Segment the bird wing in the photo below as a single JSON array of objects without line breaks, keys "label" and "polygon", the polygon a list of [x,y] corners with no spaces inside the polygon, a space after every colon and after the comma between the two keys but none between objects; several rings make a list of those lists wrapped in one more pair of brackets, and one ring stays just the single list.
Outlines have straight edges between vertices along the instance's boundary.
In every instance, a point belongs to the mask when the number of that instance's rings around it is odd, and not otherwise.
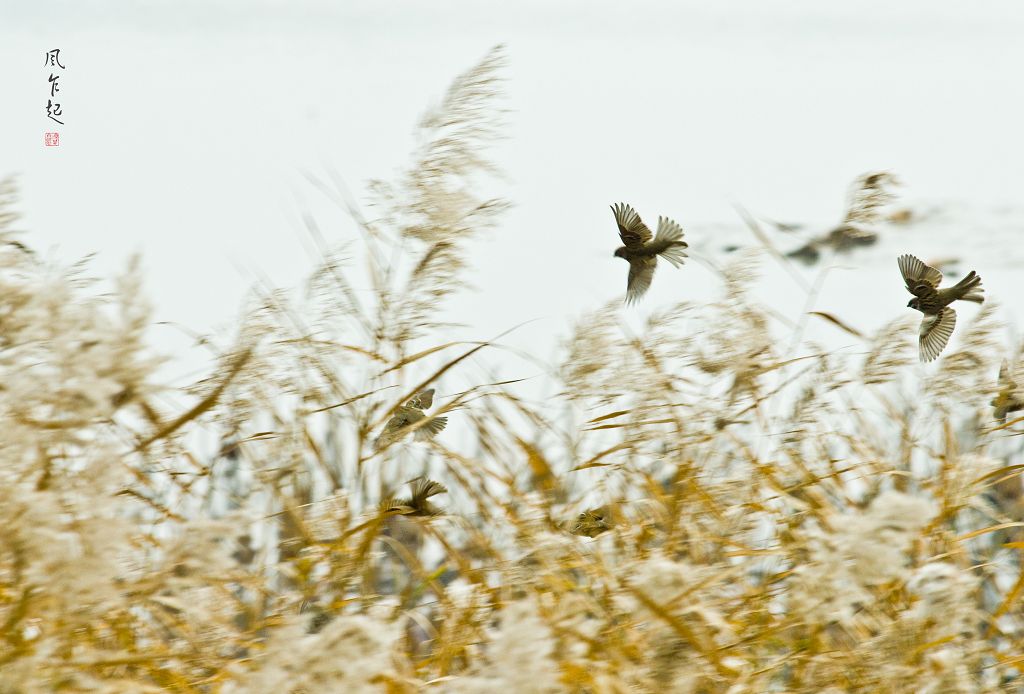
[{"label": "bird wing", "polygon": [[436,389],[432,388],[421,391],[408,401],[406,406],[421,410],[426,410],[432,406],[433,396]]},{"label": "bird wing", "polygon": [[898,180],[891,174],[887,172],[871,172],[861,176],[854,182],[848,195],[847,210],[843,220],[845,224],[855,224],[872,225],[878,222],[881,208],[894,197],[888,188],[899,184]]},{"label": "bird wing", "polygon": [[415,479],[410,482],[411,488],[411,497],[414,502],[421,502],[433,496],[449,492],[442,484],[432,480],[421,477]]},{"label": "bird wing", "polygon": [[684,233],[683,228],[676,222],[670,218],[659,216],[657,231],[656,240],[670,242],[677,242],[685,247],[688,245],[682,240]]},{"label": "bird wing", "polygon": [[657,233],[653,241],[649,244],[648,249],[664,258],[675,267],[679,267],[688,256],[685,251],[688,245],[683,239],[683,229],[678,223],[666,217],[659,217]]},{"label": "bird wing", "polygon": [[407,408],[400,407],[394,416],[388,421],[383,430],[374,443],[375,449],[379,450],[396,439],[404,427],[408,425],[409,421],[408,412]]},{"label": "bird wing", "polygon": [[620,238],[625,247],[632,250],[638,250],[653,237],[650,229],[645,225],[632,207],[624,203],[619,203],[611,206],[619,231]]},{"label": "bird wing", "polygon": [[446,427],[447,421],[447,417],[436,417],[431,419],[426,423],[421,426],[415,431],[414,438],[419,441],[425,441],[431,439],[439,433]]},{"label": "bird wing", "polygon": [[922,321],[919,334],[920,360],[924,362],[929,362],[937,358],[946,345],[953,332],[956,322],[956,312],[948,306],[941,309],[934,315],[924,314]]},{"label": "bird wing", "polygon": [[636,302],[644,295],[651,285],[657,262],[657,256],[633,258],[629,260],[630,267],[627,282],[626,304],[631,304]]},{"label": "bird wing", "polygon": [[906,254],[898,257],[898,265],[908,291],[916,296],[922,297],[929,296],[935,293],[943,277],[940,271],[927,265],[913,255]]},{"label": "bird wing", "polygon": [[381,511],[386,514],[407,515],[415,515],[416,509],[413,505],[413,501],[409,499],[385,499],[380,506]]},{"label": "bird wing", "polygon": [[386,425],[382,435],[392,434],[406,426],[409,422],[408,414],[405,408],[399,408],[396,414],[390,419]]}]

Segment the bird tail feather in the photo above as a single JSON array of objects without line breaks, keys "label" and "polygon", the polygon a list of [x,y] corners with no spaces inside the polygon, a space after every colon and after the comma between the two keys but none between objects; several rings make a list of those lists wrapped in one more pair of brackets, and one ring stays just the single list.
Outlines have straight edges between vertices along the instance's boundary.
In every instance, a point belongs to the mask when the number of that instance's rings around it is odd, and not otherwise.
[{"label": "bird tail feather", "polygon": [[981,282],[981,278],[973,269],[969,274],[954,286],[959,299],[979,303],[984,303],[984,291]]}]

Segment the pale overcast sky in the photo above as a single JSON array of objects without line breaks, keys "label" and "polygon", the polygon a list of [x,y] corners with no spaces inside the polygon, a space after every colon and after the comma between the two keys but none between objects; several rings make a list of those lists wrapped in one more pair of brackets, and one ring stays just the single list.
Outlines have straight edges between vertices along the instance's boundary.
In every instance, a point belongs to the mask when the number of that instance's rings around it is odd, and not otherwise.
[{"label": "pale overcast sky", "polygon": [[[70,261],[97,251],[99,272],[115,270],[133,250],[143,253],[158,317],[202,330],[231,320],[257,271],[283,287],[298,284],[311,266],[299,215],[312,208],[332,241],[356,236],[350,220],[328,206],[303,175],[337,170],[361,198],[364,180],[392,175],[409,160],[414,126],[425,108],[438,100],[453,77],[499,43],[507,45],[508,136],[492,157],[509,173],[503,189],[515,205],[500,228],[478,245],[476,294],[460,299],[452,308],[482,336],[533,318],[551,319],[531,329],[552,335],[565,331],[564,319],[623,295],[627,266],[611,254],[618,242],[608,205],[625,199],[652,223],[662,213],[682,222],[693,248],[716,251],[722,224],[736,226],[735,202],[774,218],[828,224],[839,214],[848,182],[869,169],[893,169],[906,183],[907,200],[960,205],[968,221],[956,228],[978,242],[1022,245],[1024,173],[1024,80],[1024,6],[1016,2],[550,2],[209,2],[20,2],[0,0],[0,175],[20,173],[28,243]],[[708,295],[709,273],[695,263],[681,270],[661,269],[643,309]],[[43,147],[48,89],[44,53],[61,48],[62,143]],[[905,303],[893,262],[871,255],[865,281],[893,283],[893,311],[864,310],[869,329],[898,314]],[[958,235],[919,233],[911,250],[925,256],[960,252]],[[991,286],[1021,267],[996,254]],[[835,295],[851,293],[839,278]]]}]

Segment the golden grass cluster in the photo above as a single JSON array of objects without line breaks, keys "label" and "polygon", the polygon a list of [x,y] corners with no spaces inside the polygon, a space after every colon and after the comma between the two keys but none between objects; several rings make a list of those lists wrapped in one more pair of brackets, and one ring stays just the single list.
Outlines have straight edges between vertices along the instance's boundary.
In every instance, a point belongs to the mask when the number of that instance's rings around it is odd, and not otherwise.
[{"label": "golden grass cluster", "polygon": [[[746,293],[760,256],[746,252],[722,269],[721,299],[708,305],[678,305],[654,315],[641,335],[623,335],[612,306],[594,308],[567,337],[562,363],[549,370],[560,396],[537,404],[518,382],[476,382],[468,365],[504,349],[497,339],[468,344],[445,341],[441,302],[464,286],[466,249],[506,205],[484,196],[487,143],[498,135],[500,50],[458,79],[422,125],[424,143],[408,173],[390,185],[376,183],[372,206],[361,212],[333,185],[315,183],[350,207],[361,231],[360,246],[327,247],[301,302],[280,291],[259,293],[234,336],[207,339],[218,355],[210,376],[181,391],[158,385],[159,359],[144,340],[150,317],[135,264],[105,293],[78,268],[52,267],[15,240],[12,189],[0,190],[0,409],[0,692],[730,692],[994,692],[1020,689],[1024,655],[1021,417],[996,423],[990,406],[1002,353],[991,301],[929,376],[915,363],[915,326],[901,320],[864,339],[859,354],[832,354],[805,343],[797,332],[778,343],[772,313]],[[424,443],[409,435],[373,445],[387,421],[414,393],[437,387],[432,415],[450,418],[444,433]]]}]

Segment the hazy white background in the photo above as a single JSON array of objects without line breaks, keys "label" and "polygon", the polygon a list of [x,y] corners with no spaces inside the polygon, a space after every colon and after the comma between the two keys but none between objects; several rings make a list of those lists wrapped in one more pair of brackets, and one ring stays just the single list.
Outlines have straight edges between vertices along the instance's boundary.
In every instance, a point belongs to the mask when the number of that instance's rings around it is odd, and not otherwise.
[{"label": "hazy white background", "polygon": [[[981,272],[989,292],[1024,318],[1019,296],[1024,265],[1024,79],[1024,6],[1016,2],[519,2],[515,3],[266,1],[0,2],[0,174],[20,172],[28,242],[67,261],[98,251],[97,273],[119,269],[130,252],[142,251],[158,318],[202,330],[231,322],[248,287],[263,274],[282,287],[298,284],[312,265],[299,213],[313,209],[330,240],[354,238],[356,229],[303,176],[337,170],[361,199],[365,179],[391,176],[409,160],[415,124],[426,106],[437,102],[452,78],[498,43],[507,44],[509,137],[493,155],[509,175],[503,189],[516,204],[500,229],[476,246],[476,294],[454,301],[450,311],[479,337],[540,317],[513,340],[548,356],[566,320],[624,294],[626,264],[611,255],[618,242],[608,204],[627,200],[652,224],[661,213],[681,222],[694,249],[713,255],[729,242],[753,242],[736,220],[735,202],[773,218],[828,226],[840,215],[848,182],[867,169],[893,169],[905,182],[905,200],[919,207],[942,206],[941,215],[842,261],[845,269],[832,270],[816,309],[834,311],[866,330],[908,312],[894,256],[907,250],[927,259],[954,255]],[[663,265],[643,306],[626,320],[673,301],[701,299],[717,291],[712,274],[695,262],[678,271]],[[50,47],[62,50],[61,93],[65,121],[60,148],[43,147],[48,91],[44,54]],[[802,307],[790,281],[769,276],[763,288],[794,316]],[[153,341],[173,352],[187,344],[174,330],[157,327]],[[842,346],[852,339],[822,324],[821,337]],[[797,240],[777,237],[787,249]]]}]

